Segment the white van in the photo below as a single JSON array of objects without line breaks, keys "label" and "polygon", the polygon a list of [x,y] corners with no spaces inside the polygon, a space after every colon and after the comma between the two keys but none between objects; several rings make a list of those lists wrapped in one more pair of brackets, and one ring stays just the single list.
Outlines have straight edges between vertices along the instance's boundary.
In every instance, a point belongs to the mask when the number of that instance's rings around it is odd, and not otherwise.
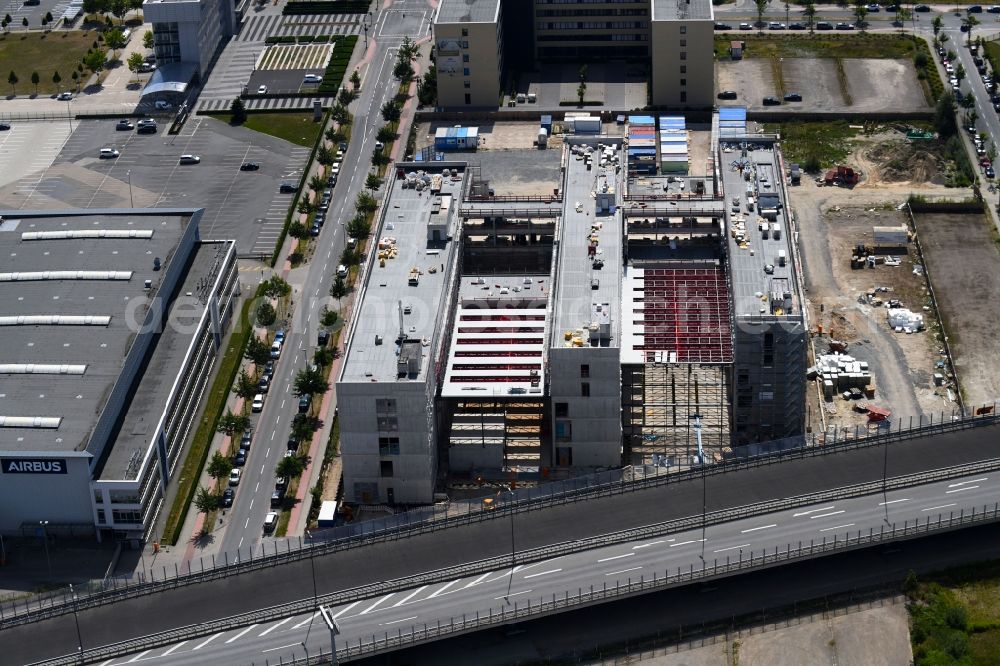
[{"label": "white van", "polygon": [[346,266],[342,264],[337,266],[337,270],[336,272],[339,277],[348,277],[348,270]]},{"label": "white van", "polygon": [[270,359],[278,359],[281,353],[282,343],[276,340],[272,343],[270,351]]},{"label": "white van", "polygon": [[264,533],[268,534],[273,533],[276,528],[278,521],[278,513],[273,511],[267,513],[263,525],[263,529]]}]

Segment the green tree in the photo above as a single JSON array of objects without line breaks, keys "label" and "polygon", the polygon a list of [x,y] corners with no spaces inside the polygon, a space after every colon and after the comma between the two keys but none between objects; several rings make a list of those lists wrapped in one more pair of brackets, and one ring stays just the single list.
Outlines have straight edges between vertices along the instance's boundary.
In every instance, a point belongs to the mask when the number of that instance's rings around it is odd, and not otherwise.
[{"label": "green tree", "polygon": [[20,81],[16,74],[12,69],[8,78],[8,82],[11,86],[13,95],[16,96],[16,84]]},{"label": "green tree", "polygon": [[309,235],[309,231],[304,224],[298,221],[294,221],[289,226],[288,235],[294,238],[301,240],[307,238]]},{"label": "green tree", "polygon": [[275,470],[276,476],[290,479],[300,477],[305,468],[305,462],[303,458],[293,455],[281,459],[277,464]]},{"label": "green tree", "polygon": [[241,433],[251,424],[248,416],[240,414],[235,414],[230,410],[227,409],[226,413],[220,417],[217,426],[217,431],[231,437],[238,433]]},{"label": "green tree", "polygon": [[342,87],[338,94],[337,100],[342,106],[347,107],[356,99],[358,93],[345,87]]},{"label": "green tree", "polygon": [[411,63],[398,59],[393,70],[393,76],[402,82],[406,83],[412,80],[415,73]]},{"label": "green tree", "polygon": [[126,64],[130,72],[132,72],[138,79],[138,75],[144,63],[144,59],[140,53],[134,52],[129,57]]},{"label": "green tree", "polygon": [[807,0],[805,4],[804,12],[809,30],[810,34],[814,34],[816,11],[816,6],[814,0]]},{"label": "green tree", "polygon": [[959,63],[955,69],[954,76],[958,81],[960,86],[961,83],[967,75],[967,73],[962,63]]},{"label": "green tree", "polygon": [[955,102],[952,94],[946,91],[938,101],[935,109],[934,120],[934,125],[936,130],[941,138],[948,138],[954,136],[957,132],[957,125],[955,117]]},{"label": "green tree", "polygon": [[378,167],[384,166],[388,164],[391,160],[390,156],[383,151],[378,151],[373,153],[371,160],[372,165]]},{"label": "green tree", "polygon": [[399,47],[398,58],[411,63],[419,57],[419,47],[409,36],[405,36],[402,41]]},{"label": "green tree", "polygon": [[30,79],[33,84],[35,91],[36,96],[38,92],[38,85],[40,81],[40,77],[37,71],[33,71]]},{"label": "green tree", "polygon": [[57,87],[57,89],[61,91],[61,86],[59,85],[63,79],[57,70],[52,77],[52,81]]},{"label": "green tree", "polygon": [[83,11],[87,14],[106,14],[110,9],[110,5],[109,0],[83,0]]},{"label": "green tree", "polygon": [[376,136],[377,140],[386,143],[392,142],[397,138],[397,134],[390,125],[384,125],[378,129]]},{"label": "green tree", "polygon": [[584,100],[586,94],[587,88],[587,84],[581,81],[578,86],[577,89],[578,102],[580,106],[583,106]]},{"label": "green tree", "polygon": [[401,111],[399,106],[395,102],[390,100],[385,103],[381,108],[381,115],[386,122],[394,122],[399,120],[401,115]]},{"label": "green tree", "polygon": [[966,14],[962,19],[962,26],[966,29],[967,37],[967,46],[971,46],[972,41],[973,29],[976,26],[980,24],[980,22],[972,13],[967,10]]},{"label": "green tree", "polygon": [[347,295],[349,291],[349,287],[343,277],[339,275],[337,275],[330,289],[330,295],[338,300],[338,305],[343,297]]},{"label": "green tree", "polygon": [[248,118],[245,106],[242,100],[238,97],[235,97],[231,103],[230,107],[231,123],[235,125],[241,125],[246,122],[247,118]]},{"label": "green tree", "polygon": [[256,319],[259,326],[266,327],[271,326],[276,321],[276,312],[274,307],[268,302],[263,302],[258,307],[256,313]]},{"label": "green tree", "polygon": [[764,24],[763,21],[763,15],[765,12],[770,1],[771,0],[754,0],[754,3],[758,17],[757,24],[758,29],[761,33]]},{"label": "green tree", "polygon": [[222,455],[221,452],[216,451],[210,460],[207,470],[210,477],[217,480],[228,477],[233,467],[233,463],[230,457]]},{"label": "green tree", "polygon": [[244,358],[252,362],[256,366],[260,367],[266,364],[270,357],[270,348],[266,341],[256,335],[251,335],[248,341],[246,350],[244,352]]},{"label": "green tree", "polygon": [[297,373],[293,386],[295,396],[312,395],[321,395],[327,392],[330,386],[328,382],[319,370],[314,370],[310,368],[305,368]]},{"label": "green tree", "polygon": [[858,29],[864,30],[867,24],[865,20],[868,12],[866,0],[854,0],[854,7],[853,11]]},{"label": "green tree", "polygon": [[333,152],[325,146],[320,145],[316,155],[316,161],[323,166],[329,166],[333,164],[335,158]]},{"label": "green tree", "polygon": [[350,81],[354,90],[357,91],[360,89],[361,81],[359,73],[357,69],[355,69],[350,77]]},{"label": "green tree", "polygon": [[27,17],[24,17],[22,20],[22,24],[25,29],[27,29],[29,25],[29,21]]},{"label": "green tree", "polygon": [[106,55],[103,49],[96,49],[98,50],[93,50],[84,57],[83,62],[84,66],[90,71],[95,74],[101,70],[104,67],[106,59]]},{"label": "green tree", "polygon": [[349,236],[361,240],[369,238],[371,231],[371,225],[364,215],[357,215],[347,224],[346,229]]},{"label": "green tree", "polygon": [[333,326],[337,323],[339,316],[337,312],[324,307],[321,311],[320,318],[321,325],[328,328]]},{"label": "green tree", "polygon": [[418,82],[417,95],[419,104],[423,106],[432,106],[436,104],[437,96],[437,84],[436,67],[430,67],[428,70]]},{"label": "green tree", "polygon": [[119,23],[123,22],[125,16],[130,9],[128,0],[111,0],[110,7],[110,11],[112,15],[119,19]]},{"label": "green tree", "polygon": [[263,284],[263,293],[268,297],[277,299],[291,294],[291,288],[290,284],[278,275],[274,275]]},{"label": "green tree", "polygon": [[331,118],[337,123],[342,125],[348,123],[350,118],[350,114],[345,104],[337,103],[331,109]]},{"label": "green tree", "polygon": [[144,0],[128,0],[129,9],[138,12],[142,10]]},{"label": "green tree", "polygon": [[373,213],[377,208],[378,204],[374,197],[370,194],[362,191],[357,196],[355,205],[357,210],[362,213],[365,214]]},{"label": "green tree", "polygon": [[247,373],[246,368],[242,369],[232,390],[237,396],[246,400],[252,399],[257,392],[257,382]]},{"label": "green tree", "polygon": [[112,50],[112,56],[116,61],[118,58],[118,51],[126,46],[126,41],[123,32],[119,29],[109,30],[105,35],[105,42],[108,48]]},{"label": "green tree", "polygon": [[318,427],[318,423],[317,419],[306,414],[296,414],[292,421],[291,430],[292,437],[297,441],[302,442],[311,440],[315,431]]},{"label": "green tree", "polygon": [[937,14],[932,20],[932,24],[933,34],[936,41],[942,29],[943,23],[943,19],[941,15]]},{"label": "green tree", "polygon": [[382,181],[378,175],[370,173],[366,178],[365,185],[366,188],[374,191],[381,187]]},{"label": "green tree", "polygon": [[150,30],[145,30],[143,37],[143,45],[145,49],[150,50],[154,49],[154,33]]},{"label": "green tree", "polygon": [[297,206],[297,210],[299,213],[307,215],[313,211],[315,207],[306,197],[302,197],[299,201]]},{"label": "green tree", "polygon": [[342,252],[339,263],[349,267],[352,266],[359,265],[360,261],[360,253],[357,249],[347,245]]},{"label": "green tree", "polygon": [[326,187],[326,180],[318,175],[315,175],[310,178],[309,185],[310,189],[316,192],[322,192]]},{"label": "green tree", "polygon": [[318,347],[314,354],[313,360],[316,365],[326,368],[332,363],[333,358],[333,351],[327,347]]},{"label": "green tree", "polygon": [[71,77],[73,81],[76,85],[78,90],[79,88],[79,76],[78,72],[74,70],[72,73]]},{"label": "green tree", "polygon": [[218,507],[218,497],[212,493],[210,489],[206,487],[200,487],[194,499],[195,506],[200,513],[208,513]]}]

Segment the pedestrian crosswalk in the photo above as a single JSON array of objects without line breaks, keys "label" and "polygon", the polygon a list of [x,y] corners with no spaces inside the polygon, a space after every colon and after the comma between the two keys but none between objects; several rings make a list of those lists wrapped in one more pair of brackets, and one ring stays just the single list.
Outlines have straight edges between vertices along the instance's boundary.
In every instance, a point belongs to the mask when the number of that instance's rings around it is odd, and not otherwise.
[{"label": "pedestrian crosswalk", "polygon": [[[314,100],[320,100],[324,108],[329,108],[334,104],[335,94],[330,96],[283,98],[252,98],[244,100],[245,107],[249,110],[275,110],[298,109],[308,110],[313,108]],[[232,102],[232,99],[207,99],[198,101],[197,112],[215,112],[227,110]]]},{"label": "pedestrian crosswalk", "polygon": [[359,34],[362,14],[338,14],[291,16],[270,14],[246,17],[237,41],[254,42],[262,42],[267,36],[331,36]]}]

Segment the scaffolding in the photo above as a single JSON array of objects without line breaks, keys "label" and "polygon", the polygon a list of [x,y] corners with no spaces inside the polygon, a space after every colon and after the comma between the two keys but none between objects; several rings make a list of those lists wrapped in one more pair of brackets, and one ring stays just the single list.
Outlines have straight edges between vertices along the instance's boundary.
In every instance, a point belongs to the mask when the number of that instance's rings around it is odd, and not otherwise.
[{"label": "scaffolding", "polygon": [[645,269],[643,274],[642,307],[643,344],[635,347],[645,351],[647,362],[656,360],[656,352],[664,352],[668,362],[689,363],[731,363],[733,359],[733,332],[730,315],[729,292],[725,271],[720,268],[676,269],[652,269]]},{"label": "scaffolding", "polygon": [[461,451],[465,447],[476,447],[479,451],[464,459],[476,461],[474,469],[463,470],[487,476],[511,473],[537,475],[542,467],[542,452],[547,430],[545,423],[546,404],[544,400],[527,398],[456,400],[451,415],[451,423],[448,444],[450,457],[455,458],[467,454],[469,450]]}]

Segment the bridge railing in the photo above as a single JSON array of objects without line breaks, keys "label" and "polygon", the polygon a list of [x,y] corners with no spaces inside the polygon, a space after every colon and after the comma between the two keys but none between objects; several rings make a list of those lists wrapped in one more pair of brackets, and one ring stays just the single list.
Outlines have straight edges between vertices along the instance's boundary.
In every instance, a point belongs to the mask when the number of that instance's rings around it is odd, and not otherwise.
[{"label": "bridge railing", "polygon": [[[788,542],[785,548],[754,550],[705,561],[696,569],[693,563],[686,568],[667,569],[616,581],[551,595],[516,600],[513,604],[499,604],[477,612],[394,629],[345,641],[337,648],[340,661],[370,656],[448,637],[531,619],[636,595],[809,559],[834,553],[865,548],[892,541],[910,539],[961,528],[1000,521],[1000,502],[955,510],[898,524],[882,525],[877,533],[873,529],[842,532],[809,541]],[[29,666],[63,666],[83,662],[94,663],[153,649],[255,623],[260,624],[314,611],[318,605],[338,605],[344,601],[327,597],[310,598],[283,605],[168,631],[35,663]],[[321,660],[321,653],[308,658],[287,663],[300,665],[329,663]],[[492,562],[506,558],[493,558]]]},{"label": "bridge railing", "polygon": [[[259,551],[243,549],[231,557],[229,553],[188,562],[186,567],[144,571],[137,576],[108,578],[38,596],[0,605],[0,629],[71,612],[74,604],[79,608],[92,607],[165,590],[376,543],[398,540],[459,525],[497,519],[511,515],[584,500],[627,493],[678,482],[796,459],[904,441],[917,435],[927,435],[996,424],[999,417],[994,413],[962,417],[957,411],[953,414],[919,418],[916,425],[905,425],[899,420],[896,427],[882,427],[875,435],[827,439],[810,438],[813,444],[768,452],[768,443],[751,445],[737,449],[733,458],[720,463],[669,473],[650,473],[637,476],[633,468],[616,469],[503,493],[487,509],[480,502],[437,505],[336,528],[311,542],[301,539],[261,543]],[[940,470],[957,477],[956,469],[969,469],[971,474],[983,469],[980,463],[971,463],[979,467],[962,466]],[[843,497],[844,489],[833,489],[839,495],[822,495]],[[802,497],[817,498],[817,494]]]}]

